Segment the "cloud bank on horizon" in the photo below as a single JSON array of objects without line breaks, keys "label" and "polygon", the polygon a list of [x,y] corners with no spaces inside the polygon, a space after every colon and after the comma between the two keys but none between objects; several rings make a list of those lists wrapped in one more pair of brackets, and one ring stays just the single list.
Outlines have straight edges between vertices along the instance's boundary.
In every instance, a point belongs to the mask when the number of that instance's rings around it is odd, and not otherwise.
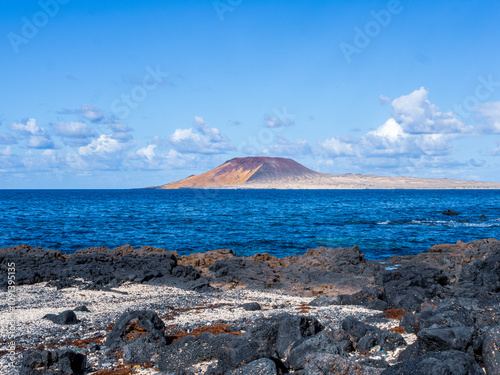
[{"label": "cloud bank on horizon", "polygon": [[368,1],[356,4],[319,2],[313,9],[306,1],[288,4],[279,1],[230,4],[226,7],[191,2],[166,5],[160,1],[150,0],[129,6],[113,0],[105,5],[93,0],[84,4],[64,0],[45,0],[0,6],[8,21],[0,27],[0,51],[6,63],[0,74],[2,85],[0,115],[0,188],[114,188],[159,185],[210,169],[235,156],[287,156],[315,170],[328,173],[357,173],[469,179],[500,182],[500,73],[497,62],[500,54],[495,35],[500,31],[494,16],[500,8],[493,0],[460,5],[452,2]]}]

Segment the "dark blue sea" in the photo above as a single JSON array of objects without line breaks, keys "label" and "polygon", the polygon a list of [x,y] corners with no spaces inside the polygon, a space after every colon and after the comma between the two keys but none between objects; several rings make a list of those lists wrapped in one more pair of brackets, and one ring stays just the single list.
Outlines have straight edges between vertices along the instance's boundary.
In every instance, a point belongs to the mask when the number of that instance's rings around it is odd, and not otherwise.
[{"label": "dark blue sea", "polygon": [[[321,246],[336,247],[358,245],[368,259],[378,259],[397,254],[413,254],[426,251],[436,243],[452,243],[493,237],[500,238],[500,191],[468,190],[435,190],[431,191],[399,190],[305,190],[301,191],[291,190],[0,190],[0,247],[24,244],[60,250],[66,253],[93,246],[116,247],[127,243],[135,247],[146,245],[178,251],[180,255],[228,247],[240,255],[249,255],[266,252],[279,257],[304,253],[307,249]],[[458,216],[445,216],[441,213],[447,209],[458,211]],[[484,214],[487,219],[479,219]]]}]

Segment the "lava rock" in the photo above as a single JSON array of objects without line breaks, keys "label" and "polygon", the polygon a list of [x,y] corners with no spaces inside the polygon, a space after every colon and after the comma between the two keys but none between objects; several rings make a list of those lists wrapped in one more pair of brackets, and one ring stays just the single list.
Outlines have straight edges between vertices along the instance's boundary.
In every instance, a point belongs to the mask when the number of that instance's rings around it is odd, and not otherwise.
[{"label": "lava rock", "polygon": [[132,341],[140,338],[142,342],[153,343],[161,345],[166,345],[166,339],[164,336],[165,326],[163,322],[154,311],[148,310],[142,310],[140,311],[132,311],[123,313],[118,319],[108,335],[105,345],[111,350],[115,350],[124,346]]},{"label": "lava rock", "polygon": [[255,302],[250,302],[252,303],[247,303],[242,305],[241,307],[246,311],[257,311],[261,310],[261,307],[259,303]]},{"label": "lava rock", "polygon": [[316,298],[309,303],[308,306],[319,307],[335,305],[339,305],[340,303],[340,299],[337,295],[333,297],[320,297]]},{"label": "lava rock", "polygon": [[482,353],[484,364],[486,371],[487,375],[500,374],[500,352],[498,348],[500,347],[500,325],[492,328],[485,334],[482,345]]},{"label": "lava rock", "polygon": [[285,358],[294,343],[299,340],[313,336],[320,332],[324,328],[315,317],[293,316],[288,316],[283,317],[279,322],[276,344],[276,350],[281,358]]},{"label": "lava rock", "polygon": [[448,216],[457,216],[458,214],[458,212],[448,209],[448,210],[443,211],[442,214]]},{"label": "lava rock", "polygon": [[186,290],[194,291],[200,293],[212,292],[216,289],[210,285],[209,282],[202,280],[195,280],[197,281],[192,281],[188,283],[187,282]]},{"label": "lava rock", "polygon": [[182,370],[198,363],[213,360],[220,358],[225,351],[229,342],[235,340],[234,335],[226,334],[215,335],[206,332],[196,336],[187,336],[169,345],[162,348],[156,363],[159,369],[168,373]]},{"label": "lava rock", "polygon": [[294,370],[304,369],[306,356],[312,353],[325,353],[345,356],[345,353],[341,346],[334,338],[332,334],[325,331],[323,331],[306,340],[297,342],[293,346],[287,358],[288,365]]},{"label": "lava rock", "polygon": [[280,363],[282,368],[286,368],[279,359],[277,353],[270,346],[268,342],[258,341],[249,341],[242,339],[237,339],[232,341],[226,346],[229,348],[220,354],[216,374],[225,374],[230,371],[260,359],[264,358],[273,360],[273,363]]},{"label": "lava rock", "polygon": [[340,304],[345,305],[356,305],[365,306],[369,308],[383,311],[383,310],[387,309],[388,305],[386,301],[386,296],[385,291],[383,287],[377,287],[373,288],[365,288],[361,291],[351,295],[339,295]]},{"label": "lava rock", "polygon": [[145,339],[140,338],[132,341],[128,344],[123,346],[123,360],[127,363],[137,364],[148,363],[152,363],[156,360],[154,358],[160,353],[161,349],[164,345],[155,343],[150,343]]},{"label": "lava rock", "polygon": [[67,349],[63,349],[56,351],[43,351],[29,350],[24,353],[19,375],[45,375],[54,374],[83,375],[86,367],[86,358],[83,354]]},{"label": "lava rock", "polygon": [[479,365],[475,362],[471,356],[459,351],[452,350],[444,352],[431,353],[413,360],[399,363],[384,370],[380,375],[484,375],[484,373]]},{"label": "lava rock", "polygon": [[228,373],[228,375],[277,375],[277,369],[275,364],[272,360],[265,358],[257,360],[250,363]]},{"label": "lava rock", "polygon": [[409,312],[418,311],[422,303],[438,296],[443,296],[444,286],[448,285],[449,281],[448,277],[440,269],[423,265],[406,265],[397,269],[384,272],[377,279],[378,283],[383,283],[387,302],[392,309],[404,309]]},{"label": "lava rock", "polygon": [[306,357],[305,362],[304,373],[308,375],[340,374],[351,375],[378,375],[384,370],[375,368],[363,366],[348,359],[342,356],[324,353],[315,353]]},{"label": "lava rock", "polygon": [[394,332],[384,331],[369,331],[366,335],[361,338],[357,344],[357,348],[360,353],[368,353],[372,348],[376,346],[380,346],[380,349],[386,351],[391,351],[399,347],[406,346],[407,344],[403,337],[401,335]]},{"label": "lava rock", "polygon": [[195,269],[194,267],[190,266],[178,266],[173,269],[172,274],[172,275],[176,277],[183,278],[190,281],[199,279],[201,276],[200,272]]},{"label": "lava rock", "polygon": [[423,329],[418,332],[417,339],[419,341],[419,345],[425,352],[440,352],[450,350],[456,350],[466,352],[470,349],[472,355],[472,346],[475,334],[475,329],[472,327],[444,327],[440,328],[427,328]]},{"label": "lava rock", "polygon": [[352,337],[353,341],[357,342],[363,337],[370,331],[379,331],[378,328],[362,323],[358,320],[353,317],[355,316],[347,316],[342,323],[342,329],[348,334]]},{"label": "lava rock", "polygon": [[55,315],[56,314],[48,314],[43,317],[44,319],[48,319],[54,323],[62,325],[77,324],[80,322],[77,318],[75,313],[71,310],[66,310],[68,311],[64,311],[59,314]]},{"label": "lava rock", "polygon": [[430,307],[424,309],[416,315],[418,328],[417,332],[423,329],[433,327],[431,328],[444,327],[456,327],[461,326],[470,327],[474,327],[474,320],[466,309],[458,305],[450,305],[436,308]]}]

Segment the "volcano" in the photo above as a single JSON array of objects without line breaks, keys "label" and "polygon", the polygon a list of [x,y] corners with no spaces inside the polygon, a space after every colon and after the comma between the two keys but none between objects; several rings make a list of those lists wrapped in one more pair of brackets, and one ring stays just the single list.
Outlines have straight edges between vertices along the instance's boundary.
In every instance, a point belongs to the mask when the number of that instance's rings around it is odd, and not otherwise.
[{"label": "volcano", "polygon": [[232,159],[209,171],[199,175],[194,175],[181,180],[157,187],[157,189],[202,189],[206,188],[229,189],[500,189],[500,183],[479,182],[475,181],[428,178],[420,178],[399,176],[391,177],[372,175],[350,174],[335,175],[316,172],[291,159],[272,157],[247,157]]},{"label": "volcano", "polygon": [[247,157],[245,158],[235,158],[227,161],[218,167],[200,175],[191,176],[185,179],[162,186],[161,189],[200,188],[226,186],[245,184],[271,184],[288,182],[301,179],[310,179],[322,174],[312,170],[291,159],[284,158],[262,157]]}]

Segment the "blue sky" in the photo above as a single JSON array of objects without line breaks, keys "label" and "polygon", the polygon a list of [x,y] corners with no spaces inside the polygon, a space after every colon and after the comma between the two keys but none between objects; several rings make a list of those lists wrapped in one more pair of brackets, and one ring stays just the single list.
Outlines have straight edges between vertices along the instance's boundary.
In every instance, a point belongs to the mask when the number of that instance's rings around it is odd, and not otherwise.
[{"label": "blue sky", "polygon": [[186,1],[3,0],[0,5],[0,188],[123,188],[159,185],[206,171],[233,157],[256,155],[290,157],[315,170],[330,173],[352,173],[459,178],[500,182],[500,46],[499,31],[500,3],[492,0],[474,1],[293,1],[226,0]]}]

